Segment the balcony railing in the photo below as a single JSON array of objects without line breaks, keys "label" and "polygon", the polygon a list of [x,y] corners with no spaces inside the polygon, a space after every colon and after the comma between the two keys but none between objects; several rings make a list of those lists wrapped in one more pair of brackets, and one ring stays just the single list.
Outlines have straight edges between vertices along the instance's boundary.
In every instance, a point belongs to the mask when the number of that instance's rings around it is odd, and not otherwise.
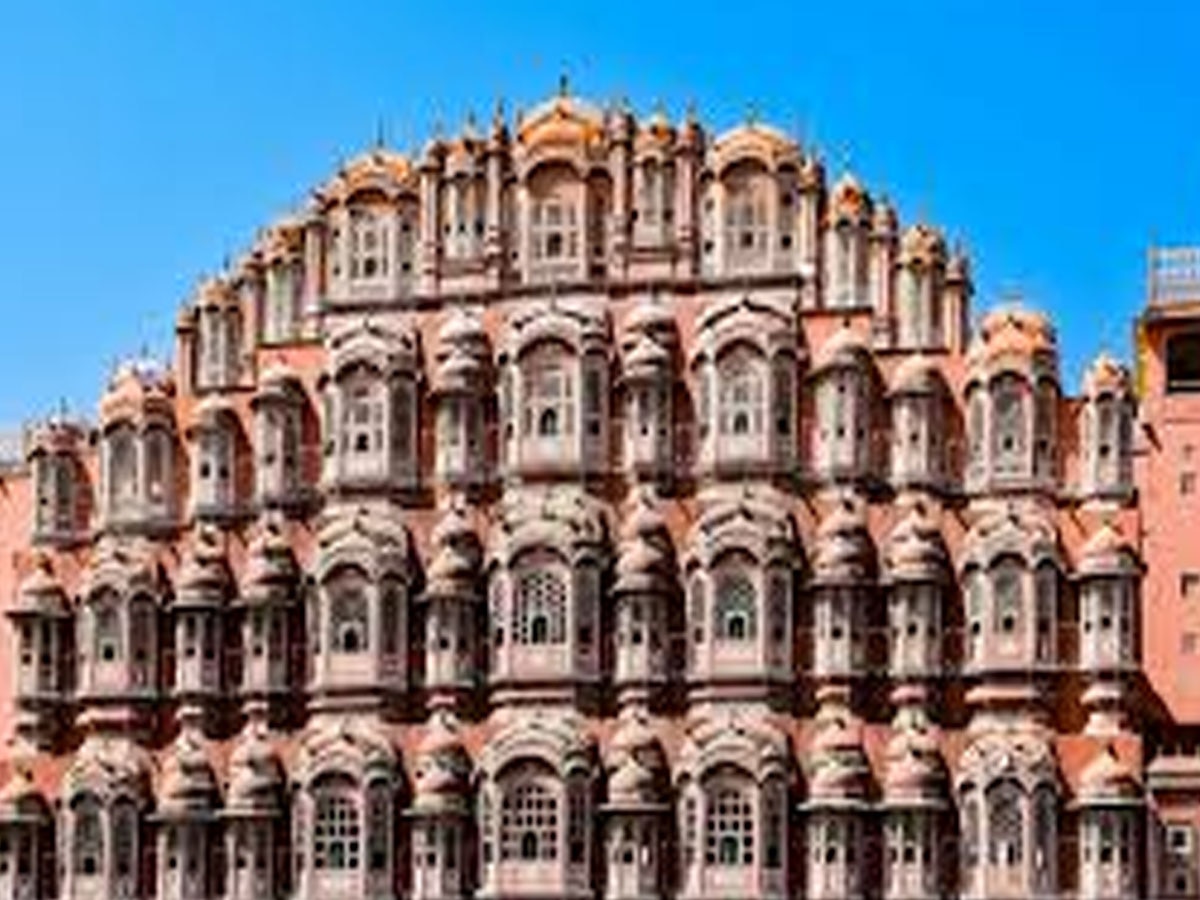
[{"label": "balcony railing", "polygon": [[1200,246],[1180,246],[1176,247],[1152,247],[1148,252],[1147,289],[1149,305],[1159,305],[1179,302],[1200,301]]}]

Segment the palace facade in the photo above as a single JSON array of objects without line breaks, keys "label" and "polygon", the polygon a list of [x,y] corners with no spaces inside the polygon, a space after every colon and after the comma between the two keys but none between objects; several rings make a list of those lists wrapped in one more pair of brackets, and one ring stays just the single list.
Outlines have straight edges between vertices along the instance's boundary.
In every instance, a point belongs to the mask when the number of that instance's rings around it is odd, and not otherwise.
[{"label": "palace facade", "polygon": [[296,215],[270,224],[238,262],[202,284],[179,312],[172,363],[132,360],[116,370],[90,423],[59,416],[28,427],[25,462],[0,481],[1,698],[10,735],[0,799],[0,898],[301,898],[307,900],[502,898],[1101,898],[1198,896],[1200,679],[1195,686],[1200,567],[1176,455],[1188,448],[1188,362],[1200,358],[1184,299],[1153,300],[1140,329],[1138,380],[1108,355],[1093,362],[1076,394],[1061,381],[1055,331],[1045,316],[1017,307],[991,311],[971,328],[969,260],[929,223],[902,225],[887,201],[776,130],[754,121],[714,137],[691,114],[681,123],[596,107],[563,92],[517,118],[431,142],[416,160],[379,145],[343,165]]}]

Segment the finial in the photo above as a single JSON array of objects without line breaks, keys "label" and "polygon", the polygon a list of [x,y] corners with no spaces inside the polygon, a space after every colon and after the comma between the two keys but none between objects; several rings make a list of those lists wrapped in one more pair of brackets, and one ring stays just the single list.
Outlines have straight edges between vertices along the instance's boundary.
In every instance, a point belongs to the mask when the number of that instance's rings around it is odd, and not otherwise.
[{"label": "finial", "polygon": [[843,142],[839,149],[839,159],[842,171],[848,174],[851,170],[852,156],[850,147],[848,142]]},{"label": "finial", "polygon": [[474,136],[476,129],[476,117],[473,109],[468,109],[466,114],[465,129],[469,137],[470,136]]},{"label": "finial", "polygon": [[564,70],[560,73],[558,85],[558,94],[560,98],[566,99],[569,95],[569,80],[567,71],[564,66]]},{"label": "finial", "polygon": [[687,102],[685,112],[686,121],[690,126],[698,122],[698,111],[696,102],[694,98],[689,98]]},{"label": "finial", "polygon": [[503,127],[505,115],[505,102],[502,96],[497,96],[495,100],[493,112],[493,127]]},{"label": "finial", "polygon": [[385,126],[382,116],[377,118],[376,127],[376,132],[374,144],[374,148],[381,150],[385,147],[386,142],[385,133]]},{"label": "finial", "polygon": [[757,125],[759,117],[757,104],[754,100],[747,103],[746,112],[746,124],[749,126]]}]

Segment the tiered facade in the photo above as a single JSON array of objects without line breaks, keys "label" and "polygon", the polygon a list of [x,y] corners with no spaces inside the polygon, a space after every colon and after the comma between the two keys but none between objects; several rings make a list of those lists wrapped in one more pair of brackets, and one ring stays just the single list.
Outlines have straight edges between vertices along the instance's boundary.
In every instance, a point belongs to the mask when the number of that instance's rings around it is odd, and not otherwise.
[{"label": "tiered facade", "polygon": [[1050,322],[1021,308],[992,312],[970,333],[968,260],[927,223],[901,227],[893,210],[847,174],[828,181],[818,158],[775,130],[753,122],[714,138],[698,123],[599,109],[563,93],[509,123],[431,143],[416,161],[379,146],[344,165],[297,216],[271,224],[237,265],[204,283],[178,316],[173,365],[131,362],[115,373],[92,424],[56,419],[30,427],[27,466],[2,483],[0,585],[9,620],[13,745],[0,807],[0,898],[596,898],[1113,898],[1196,888],[1162,875],[1172,857],[1144,777],[1141,526],[1135,486],[1135,398],[1127,371],[1106,356],[1090,367],[1080,396],[1065,394]]}]

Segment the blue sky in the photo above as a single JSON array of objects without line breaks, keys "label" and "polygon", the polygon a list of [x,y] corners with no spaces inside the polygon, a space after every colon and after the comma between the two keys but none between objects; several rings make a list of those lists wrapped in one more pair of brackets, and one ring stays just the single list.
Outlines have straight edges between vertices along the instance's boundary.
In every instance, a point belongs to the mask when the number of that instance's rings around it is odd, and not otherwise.
[{"label": "blue sky", "polygon": [[545,4],[516,0],[484,4],[215,0],[199,3],[8,0],[0,9],[0,306],[0,423],[15,424],[59,405],[91,414],[112,362],[146,347],[161,354],[169,349],[175,311],[198,277],[244,246],[256,228],[295,204],[342,159],[370,144],[381,121],[392,144],[419,147],[438,119],[455,129],[470,110],[486,118],[498,96],[525,107],[552,91],[564,67],[576,92],[600,100],[625,95],[643,112],[661,100],[675,117],[694,99],[706,119],[722,128],[744,119],[748,109],[821,145],[834,175],[845,158],[870,187],[885,189],[907,219],[922,214],[968,244],[977,269],[977,311],[1013,291],[1053,314],[1059,327],[1067,386],[1074,392],[1084,360],[1103,346],[1127,356],[1131,317],[1141,304],[1147,243],[1200,242],[1200,67],[1194,61],[1200,4],[1155,2],[819,3],[798,2]]}]

